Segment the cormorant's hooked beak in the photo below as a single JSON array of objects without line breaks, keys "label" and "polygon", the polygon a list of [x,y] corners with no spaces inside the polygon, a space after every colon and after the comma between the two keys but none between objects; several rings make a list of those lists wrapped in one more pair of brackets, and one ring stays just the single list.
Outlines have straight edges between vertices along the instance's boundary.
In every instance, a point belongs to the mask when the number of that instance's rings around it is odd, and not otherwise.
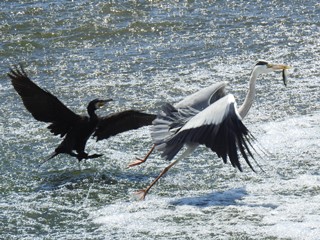
[{"label": "cormorant's hooked beak", "polygon": [[113,99],[107,99],[105,100],[100,100],[97,105],[98,105],[99,108],[104,106],[107,102],[113,101]]}]

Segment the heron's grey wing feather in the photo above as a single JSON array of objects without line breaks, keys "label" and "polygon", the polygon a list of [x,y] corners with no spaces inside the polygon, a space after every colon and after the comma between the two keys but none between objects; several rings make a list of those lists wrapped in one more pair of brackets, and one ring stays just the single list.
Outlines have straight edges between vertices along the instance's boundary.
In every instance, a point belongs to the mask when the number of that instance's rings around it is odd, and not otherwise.
[{"label": "heron's grey wing feather", "polygon": [[200,111],[203,110],[210,105],[226,95],[226,93],[225,89],[227,85],[227,82],[220,82],[211,85],[196,92],[188,96],[181,101],[175,104],[174,105],[175,108],[186,108],[190,107],[194,109],[196,109]]},{"label": "heron's grey wing feather", "polygon": [[164,105],[162,111],[158,114],[157,118],[153,122],[153,126],[151,129],[151,135],[158,149],[162,149],[165,145],[160,143],[164,142],[171,137],[181,129],[190,119],[196,115],[201,111],[224,96],[226,95],[225,90],[227,82],[220,82],[211,85],[196,92],[188,96],[184,99],[173,106],[169,104]]},{"label": "heron's grey wing feather", "polygon": [[157,118],[153,122],[151,129],[151,136],[153,141],[156,145],[160,145],[161,142],[165,141],[177,132],[194,116],[200,112],[192,108],[187,108],[177,109],[168,103],[162,107],[162,111],[158,114]]}]

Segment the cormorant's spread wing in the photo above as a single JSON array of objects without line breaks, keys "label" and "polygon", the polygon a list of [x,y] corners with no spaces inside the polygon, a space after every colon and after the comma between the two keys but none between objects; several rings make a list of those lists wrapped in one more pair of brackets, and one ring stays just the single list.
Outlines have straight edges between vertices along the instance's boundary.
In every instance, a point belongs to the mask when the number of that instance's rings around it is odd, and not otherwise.
[{"label": "cormorant's spread wing", "polygon": [[122,112],[114,113],[100,119],[98,126],[93,136],[97,138],[97,141],[101,140],[106,139],[114,135],[130,130],[139,128],[147,125],[151,125],[153,120],[156,118],[156,115],[144,113],[134,110],[127,110]]},{"label": "cormorant's spread wing", "polygon": [[74,122],[78,120],[80,116],[76,114],[69,109],[57,98],[49,92],[42,89],[33,82],[31,80],[23,69],[19,70],[16,66],[15,69],[10,69],[10,73],[8,73],[14,88],[21,97],[24,104],[27,109],[33,116],[36,120],[44,122],[52,122],[48,128],[56,135],[60,134],[61,136],[65,135],[68,130]]},{"label": "cormorant's spread wing", "polygon": [[190,119],[179,131],[164,139],[155,139],[156,148],[163,151],[162,156],[163,156],[170,160],[177,154],[184,144],[194,145],[195,144],[202,144],[214,151],[226,163],[228,158],[233,166],[242,171],[241,165],[239,161],[238,150],[252,170],[254,169],[248,159],[253,156],[250,150],[250,141],[252,137],[248,130],[241,121],[241,118],[237,112],[235,100],[233,96],[229,94],[215,102],[211,105]]}]

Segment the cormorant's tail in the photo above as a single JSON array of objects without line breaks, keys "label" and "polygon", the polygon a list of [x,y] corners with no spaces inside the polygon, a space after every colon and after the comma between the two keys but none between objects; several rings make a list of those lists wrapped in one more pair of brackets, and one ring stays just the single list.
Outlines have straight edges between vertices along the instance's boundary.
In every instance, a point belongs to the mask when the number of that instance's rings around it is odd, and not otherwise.
[{"label": "cormorant's tail", "polygon": [[60,153],[54,152],[50,155],[50,156],[39,164],[39,168],[40,167],[45,163],[59,154]]}]

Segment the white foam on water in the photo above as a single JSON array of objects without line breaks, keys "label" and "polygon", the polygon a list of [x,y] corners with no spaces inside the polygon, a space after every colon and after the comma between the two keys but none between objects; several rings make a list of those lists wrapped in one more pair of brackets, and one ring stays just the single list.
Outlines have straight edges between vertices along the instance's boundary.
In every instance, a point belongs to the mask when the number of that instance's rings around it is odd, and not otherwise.
[{"label": "white foam on water", "polygon": [[[194,239],[216,237],[223,239],[238,236],[260,239],[268,237],[296,239],[317,239],[320,234],[320,218],[318,214],[320,209],[320,177],[319,173],[320,165],[315,158],[319,159],[319,128],[320,113],[305,116],[295,117],[282,121],[263,124],[255,128],[262,128],[264,133],[259,136],[258,140],[262,145],[276,154],[277,158],[263,163],[271,173],[266,176],[262,174],[255,177],[233,181],[225,181],[225,190],[221,191],[200,189],[172,189],[174,197],[162,197],[160,192],[151,192],[144,201],[118,201],[90,214],[93,222],[99,224],[106,237],[118,237],[124,239],[129,239],[133,236],[138,239],[151,238],[190,238]],[[307,156],[311,158],[314,166],[299,165],[299,161],[306,161]],[[290,174],[278,174],[277,169],[278,167],[287,169]],[[306,149],[306,155],[297,155],[302,149]],[[162,182],[154,187],[161,189]],[[290,163],[293,158],[294,164]]]}]

